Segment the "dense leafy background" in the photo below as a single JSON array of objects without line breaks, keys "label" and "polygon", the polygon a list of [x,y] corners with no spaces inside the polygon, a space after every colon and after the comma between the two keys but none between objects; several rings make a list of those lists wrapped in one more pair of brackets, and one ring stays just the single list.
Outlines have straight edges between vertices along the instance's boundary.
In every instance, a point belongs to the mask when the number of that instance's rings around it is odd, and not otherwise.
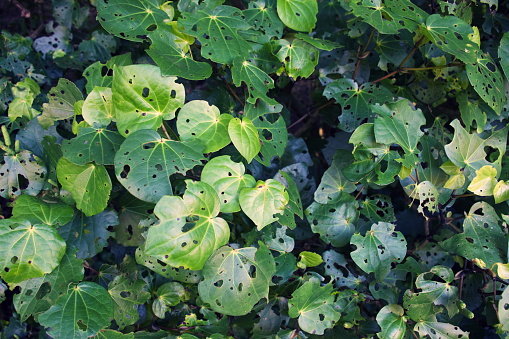
[{"label": "dense leafy background", "polygon": [[509,158],[507,154],[509,111],[509,2],[505,0],[256,0],[185,0],[165,2],[161,0],[9,0],[0,2],[0,140],[0,338],[202,338],[420,338],[506,338],[509,332],[509,277],[508,246]]}]

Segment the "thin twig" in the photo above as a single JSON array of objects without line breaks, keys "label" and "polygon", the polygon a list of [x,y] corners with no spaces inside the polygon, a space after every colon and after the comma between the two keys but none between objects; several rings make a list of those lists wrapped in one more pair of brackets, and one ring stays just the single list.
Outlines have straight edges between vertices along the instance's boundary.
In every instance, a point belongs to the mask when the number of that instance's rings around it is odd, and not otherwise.
[{"label": "thin twig", "polygon": [[371,52],[366,53],[367,48],[369,45],[373,36],[374,36],[375,29],[373,28],[364,47],[363,48],[362,52],[357,54],[357,59],[356,66],[354,72],[352,76],[352,80],[355,80],[356,77],[359,69],[361,60],[366,58]]},{"label": "thin twig", "polygon": [[30,18],[31,14],[29,10],[27,9],[16,0],[9,0],[21,11],[20,16],[23,18]]},{"label": "thin twig", "polygon": [[[306,115],[302,117],[297,121],[290,125],[287,129],[287,130],[291,128],[303,120],[307,117],[309,117],[313,118],[318,114],[320,110],[331,105],[335,103],[335,100],[331,99],[333,100],[331,100],[315,109],[311,110],[311,112]],[[303,132],[309,128],[309,124],[314,120],[310,119],[306,124],[297,130],[294,134],[294,136],[298,136],[303,133]]]},{"label": "thin twig", "polygon": [[238,101],[240,105],[244,107],[245,106],[244,102],[240,99],[230,86],[223,75],[220,75],[220,77],[230,93],[234,96],[234,98]]}]

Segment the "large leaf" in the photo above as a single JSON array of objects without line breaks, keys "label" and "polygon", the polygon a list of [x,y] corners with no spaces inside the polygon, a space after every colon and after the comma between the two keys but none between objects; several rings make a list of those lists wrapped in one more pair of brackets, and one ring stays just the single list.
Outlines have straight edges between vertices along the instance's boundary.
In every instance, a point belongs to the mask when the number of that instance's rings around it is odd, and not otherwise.
[{"label": "large leaf", "polygon": [[108,286],[108,292],[115,303],[114,306],[114,318],[120,330],[124,329],[126,326],[134,324],[139,319],[138,308],[139,304],[145,303],[150,297],[150,293],[146,289],[146,283],[140,279],[134,281],[122,275],[118,275]]},{"label": "large leaf", "polygon": [[225,246],[216,251],[213,255],[207,262],[203,270],[204,279],[198,286],[199,294],[203,301],[209,304],[214,311],[224,314],[237,316],[246,314],[250,312],[255,304],[262,298],[268,298],[269,284],[273,275],[276,271],[274,259],[266,246],[260,242],[260,248],[248,247],[237,249]]},{"label": "large leaf", "polygon": [[3,155],[3,161],[0,162],[0,196],[4,198],[14,198],[23,193],[31,195],[36,195],[40,192],[44,185],[47,172],[47,168],[44,165],[44,161],[29,151],[22,151],[15,155]]},{"label": "large leaf", "polygon": [[60,79],[57,85],[51,89],[48,96],[49,102],[44,104],[43,105],[43,114],[37,118],[42,127],[46,129],[54,124],[55,121],[69,118],[74,115],[74,105],[78,100],[83,100],[83,96],[81,92],[74,83],[66,79]]},{"label": "large leaf", "polygon": [[201,180],[213,187],[218,194],[219,195],[220,207],[221,212],[227,213],[240,212],[239,197],[240,190],[246,187],[254,187],[256,183],[255,179],[250,175],[245,173],[245,166],[241,163],[237,163],[232,161],[229,156],[224,155],[214,158],[208,162],[204,167],[201,174]]},{"label": "large leaf", "polygon": [[249,162],[257,155],[261,148],[261,144],[258,135],[258,131],[249,118],[243,116],[243,119],[235,118],[231,119],[228,126],[228,132],[231,139],[234,145],[241,155]]},{"label": "large leaf", "polygon": [[243,81],[247,86],[249,95],[247,99],[248,102],[254,104],[257,99],[261,99],[269,104],[274,105],[278,102],[267,96],[267,92],[274,87],[274,81],[269,75],[259,68],[254,65],[253,62],[248,59],[238,57],[234,59],[232,70],[232,77],[235,85],[240,87]]},{"label": "large leaf", "polygon": [[249,1],[249,8],[243,11],[246,20],[252,27],[250,30],[241,32],[248,40],[263,44],[269,42],[274,37],[280,39],[283,33],[284,26],[277,14],[275,7],[275,3],[263,0],[257,1]]},{"label": "large leaf", "polygon": [[77,283],[83,280],[84,274],[83,261],[76,258],[76,248],[72,246],[67,246],[67,250],[57,267],[52,271],[44,276],[25,280],[17,285],[21,288],[21,293],[14,295],[14,305],[23,322],[31,315],[35,316],[49,309],[56,301],[58,297],[67,292],[68,285],[71,283]]},{"label": "large leaf", "polygon": [[73,198],[76,202],[76,207],[82,211],[88,216],[94,215],[103,211],[106,207],[112,187],[112,183],[107,171],[103,165],[96,165],[89,163],[82,166],[74,164],[62,156],[58,162],[57,167],[57,176],[62,188],[70,192]]},{"label": "large leaf", "polygon": [[203,155],[200,151],[201,149],[190,143],[163,139],[156,131],[150,130],[140,130],[128,136],[128,137],[121,146],[115,157],[115,171],[118,181],[133,195],[142,200],[156,203],[163,195],[172,195],[172,188],[169,176],[175,173],[180,173],[184,174],[195,166],[201,164],[201,160],[204,160]]},{"label": "large leaf", "polygon": [[341,200],[343,197],[356,190],[356,186],[343,175],[342,168],[354,161],[350,151],[343,150],[338,150],[335,154],[331,165],[325,172],[317,189],[314,194],[315,201],[321,204],[335,203]]},{"label": "large leaf", "polygon": [[228,134],[228,125],[232,117],[230,114],[221,114],[218,108],[213,105],[209,105],[205,100],[194,100],[185,104],[180,110],[177,117],[177,127],[181,141],[188,141],[199,140],[205,147],[202,152],[207,153],[218,151],[230,143],[230,138]]},{"label": "large leaf", "polygon": [[284,185],[273,179],[268,179],[266,182],[258,181],[254,188],[243,188],[240,193],[239,198],[239,202],[243,212],[257,225],[258,230],[260,230],[271,223],[276,221],[279,219],[277,215],[282,213],[288,203],[289,197]]},{"label": "large leaf", "polygon": [[110,321],[113,316],[113,301],[108,293],[104,288],[97,284],[92,282],[82,282],[75,286],[70,286],[67,294],[60,297],[55,304],[47,311],[39,316],[39,321],[41,325],[49,329],[48,334],[55,338],[69,338],[84,339],[93,335],[110,324]]},{"label": "large leaf", "polygon": [[463,223],[463,233],[454,235],[454,236],[444,241],[444,248],[453,253],[460,255],[470,260],[476,259],[480,259],[489,267],[498,262],[505,262],[507,255],[507,241],[505,241],[505,236],[499,224],[499,218],[494,208],[485,202],[477,202],[472,206]]},{"label": "large leaf", "polygon": [[62,151],[66,159],[77,165],[84,165],[89,162],[93,162],[98,165],[113,165],[115,154],[124,140],[122,136],[116,132],[104,129],[84,128],[80,128],[78,136],[70,140],[63,141],[62,146]]},{"label": "large leaf", "polygon": [[414,326],[414,330],[422,337],[426,337],[427,336],[431,339],[454,339],[467,338],[469,333],[462,330],[457,326],[450,323],[446,323],[433,321],[420,321]]},{"label": "large leaf", "polygon": [[107,227],[118,225],[118,217],[116,212],[112,210],[106,210],[94,216],[88,217],[81,213],[76,213],[71,221],[65,225],[59,228],[59,232],[66,241],[78,248],[77,257],[80,259],[85,259],[90,258],[101,252],[108,244],[108,238],[115,235],[115,233],[109,231]]},{"label": "large leaf", "polygon": [[191,80],[201,80],[209,78],[212,72],[212,68],[208,63],[195,61],[190,53],[184,49],[180,42],[186,38],[183,33],[178,32],[174,30],[172,31],[165,29],[159,29],[148,34],[152,44],[147,52],[161,69],[161,74],[165,76],[177,76]]},{"label": "large leaf", "polygon": [[284,39],[278,41],[280,48],[276,55],[279,60],[283,63],[284,67],[278,74],[283,71],[291,78],[296,79],[300,77],[307,78],[314,72],[315,67],[318,63],[319,57],[319,51],[312,45],[300,39],[296,38],[292,41]]},{"label": "large leaf", "polygon": [[[219,212],[219,198],[215,190],[209,185],[203,182],[196,182],[186,181],[188,187],[183,198],[175,196],[166,196],[160,199],[155,208],[155,213],[161,221],[158,225],[149,228],[143,253],[174,267],[181,267],[192,270],[200,270],[213,252],[221,246],[228,242],[230,235],[230,228],[224,219],[216,217]],[[199,217],[194,221],[186,221],[187,217]]]},{"label": "large leaf", "polygon": [[332,328],[339,319],[341,315],[334,307],[335,297],[333,294],[333,287],[331,283],[321,287],[319,278],[313,277],[292,293],[292,298],[288,301],[289,305],[288,315],[293,318],[298,317],[299,326],[305,331],[313,334],[320,335],[324,334],[325,329]]},{"label": "large leaf", "polygon": [[391,304],[383,307],[377,314],[376,319],[378,323],[381,328],[381,332],[378,334],[379,338],[404,339],[406,332],[406,321],[404,317],[404,309],[399,305],[395,304]]},{"label": "large leaf", "polygon": [[0,275],[3,280],[8,283],[18,283],[24,280],[36,277],[40,277],[52,271],[58,266],[61,259],[65,252],[66,244],[54,227],[47,225],[40,224],[32,225],[28,222],[20,223],[7,221],[0,225]]},{"label": "large leaf", "polygon": [[27,221],[33,224],[45,224],[51,226],[63,225],[70,221],[74,214],[74,210],[71,206],[61,203],[47,203],[35,197],[27,195],[21,195],[16,200],[12,213],[14,218],[20,221]]},{"label": "large leaf", "polygon": [[246,30],[251,27],[244,19],[240,10],[234,7],[221,5],[212,9],[202,10],[198,10],[194,14],[183,12],[179,24],[185,28],[185,33],[194,36],[200,40],[202,56],[218,63],[231,64],[235,58],[239,56],[245,58],[249,57],[250,44],[243,38],[239,34],[239,30]]},{"label": "large leaf", "polygon": [[316,16],[318,12],[318,5],[317,1],[311,0],[277,0],[277,13],[282,22],[289,28],[299,31],[310,32],[315,26],[317,20]]},{"label": "large leaf", "polygon": [[95,128],[103,128],[109,125],[112,120],[114,120],[113,103],[112,99],[113,93],[110,87],[97,87],[96,85],[85,99],[82,109],[82,115],[85,121],[91,126]]},{"label": "large leaf", "polygon": [[171,19],[165,11],[160,8],[163,0],[105,0],[99,0],[96,6],[98,13],[98,20],[106,31],[119,37],[132,41],[141,41],[146,38],[147,33],[156,29],[160,25],[164,25],[164,20]]},{"label": "large leaf", "polygon": [[340,79],[334,81],[327,85],[323,93],[325,97],[334,99],[342,106],[342,113],[339,119],[339,127],[347,131],[352,131],[362,123],[374,121],[372,111],[370,105],[374,105],[375,103],[382,104],[392,99],[393,95],[389,90],[379,84],[366,83],[360,86],[354,81],[350,79]]},{"label": "large leaf", "polygon": [[177,77],[162,77],[159,67],[151,65],[130,65],[132,66],[115,67],[114,71],[112,87],[113,93],[113,111],[116,118],[118,131],[125,136],[136,131],[143,129],[158,129],[161,125],[162,121],[175,118],[175,111],[184,104],[185,96],[184,85],[176,83]]},{"label": "large leaf", "polygon": [[407,243],[405,237],[399,232],[394,231],[395,225],[384,222],[380,222],[372,225],[371,230],[367,231],[365,237],[358,234],[353,235],[350,242],[357,247],[355,251],[351,253],[351,257],[360,268],[367,273],[374,272],[377,280],[379,281],[383,280],[390,270],[393,262],[399,263],[406,257],[406,249]]}]

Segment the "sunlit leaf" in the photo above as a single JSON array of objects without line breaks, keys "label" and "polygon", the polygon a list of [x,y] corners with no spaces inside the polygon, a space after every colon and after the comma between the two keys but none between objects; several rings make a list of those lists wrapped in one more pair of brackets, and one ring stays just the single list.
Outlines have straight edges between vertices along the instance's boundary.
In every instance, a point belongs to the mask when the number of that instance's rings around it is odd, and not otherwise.
[{"label": "sunlit leaf", "polygon": [[14,207],[12,211],[13,217],[19,221],[23,220],[28,221],[32,224],[45,224],[51,226],[56,226],[65,224],[73,218],[74,210],[71,206],[61,203],[47,203],[35,197],[27,195],[21,195],[16,199]]},{"label": "sunlit leaf", "polygon": [[85,165],[86,163],[93,162],[98,165],[113,165],[115,154],[124,140],[122,136],[116,132],[110,131],[106,129],[81,128],[77,136],[70,140],[63,141],[62,146],[62,151],[64,156],[68,160],[77,165]]},{"label": "sunlit leaf", "polygon": [[50,91],[48,96],[49,102],[43,105],[43,114],[37,118],[39,123],[46,129],[54,124],[55,121],[69,118],[74,115],[74,105],[78,100],[83,100],[83,96],[81,92],[74,83],[66,79],[60,79],[57,86],[53,87]]},{"label": "sunlit leaf", "polygon": [[231,119],[228,126],[228,132],[231,139],[234,145],[241,155],[249,162],[257,155],[261,148],[260,139],[259,141],[258,132],[252,121],[248,117],[243,117],[243,119],[235,118]]},{"label": "sunlit leaf", "polygon": [[310,32],[315,27],[316,21],[316,16],[318,12],[318,5],[316,1],[312,0],[277,0],[277,13],[282,22],[289,28],[299,31]]},{"label": "sunlit leaf", "polygon": [[376,319],[378,323],[381,328],[381,333],[377,334],[381,338],[401,339],[405,338],[406,330],[406,319],[403,317],[404,313],[404,309],[399,305],[395,304],[391,304],[383,307],[377,314]]}]

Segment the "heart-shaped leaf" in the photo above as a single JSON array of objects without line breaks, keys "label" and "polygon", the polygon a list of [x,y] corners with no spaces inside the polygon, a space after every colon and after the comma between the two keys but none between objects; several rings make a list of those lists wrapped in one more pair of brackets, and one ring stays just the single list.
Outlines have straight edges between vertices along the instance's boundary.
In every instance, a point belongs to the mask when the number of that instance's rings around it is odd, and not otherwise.
[{"label": "heart-shaped leaf", "polygon": [[55,121],[69,118],[74,115],[74,104],[78,101],[83,99],[83,95],[73,82],[63,78],[59,80],[58,85],[51,89],[48,96],[50,102],[43,104],[43,114],[38,117],[39,124],[46,129],[54,124]]},{"label": "heart-shaped leaf", "polygon": [[381,338],[402,339],[405,338],[406,330],[406,322],[404,317],[404,309],[399,305],[395,304],[391,304],[383,307],[378,313],[376,317],[377,322],[381,328],[381,332],[377,335]]},{"label": "heart-shaped leaf", "polygon": [[300,39],[295,38],[291,42],[285,39],[282,39],[278,41],[280,48],[276,56],[283,64],[285,68],[280,71],[283,71],[290,77],[294,79],[301,77],[305,78],[310,76],[314,71],[319,59],[319,51],[312,45]]},{"label": "heart-shaped leaf", "polygon": [[297,31],[310,32],[315,26],[317,20],[316,16],[318,12],[318,5],[317,1],[311,0],[277,0],[277,13],[282,22],[288,27]]},{"label": "heart-shaped leaf", "polygon": [[228,127],[228,132],[231,139],[234,145],[241,155],[249,162],[257,155],[261,148],[260,140],[259,139],[257,130],[250,119],[245,116],[242,120],[238,118],[234,118],[230,120]]},{"label": "heart-shaped leaf", "polygon": [[139,318],[138,307],[149,299],[151,295],[146,289],[146,282],[140,279],[132,281],[132,280],[122,275],[118,275],[108,286],[108,292],[114,302],[114,318],[120,330],[124,329],[127,326],[134,324]]}]

